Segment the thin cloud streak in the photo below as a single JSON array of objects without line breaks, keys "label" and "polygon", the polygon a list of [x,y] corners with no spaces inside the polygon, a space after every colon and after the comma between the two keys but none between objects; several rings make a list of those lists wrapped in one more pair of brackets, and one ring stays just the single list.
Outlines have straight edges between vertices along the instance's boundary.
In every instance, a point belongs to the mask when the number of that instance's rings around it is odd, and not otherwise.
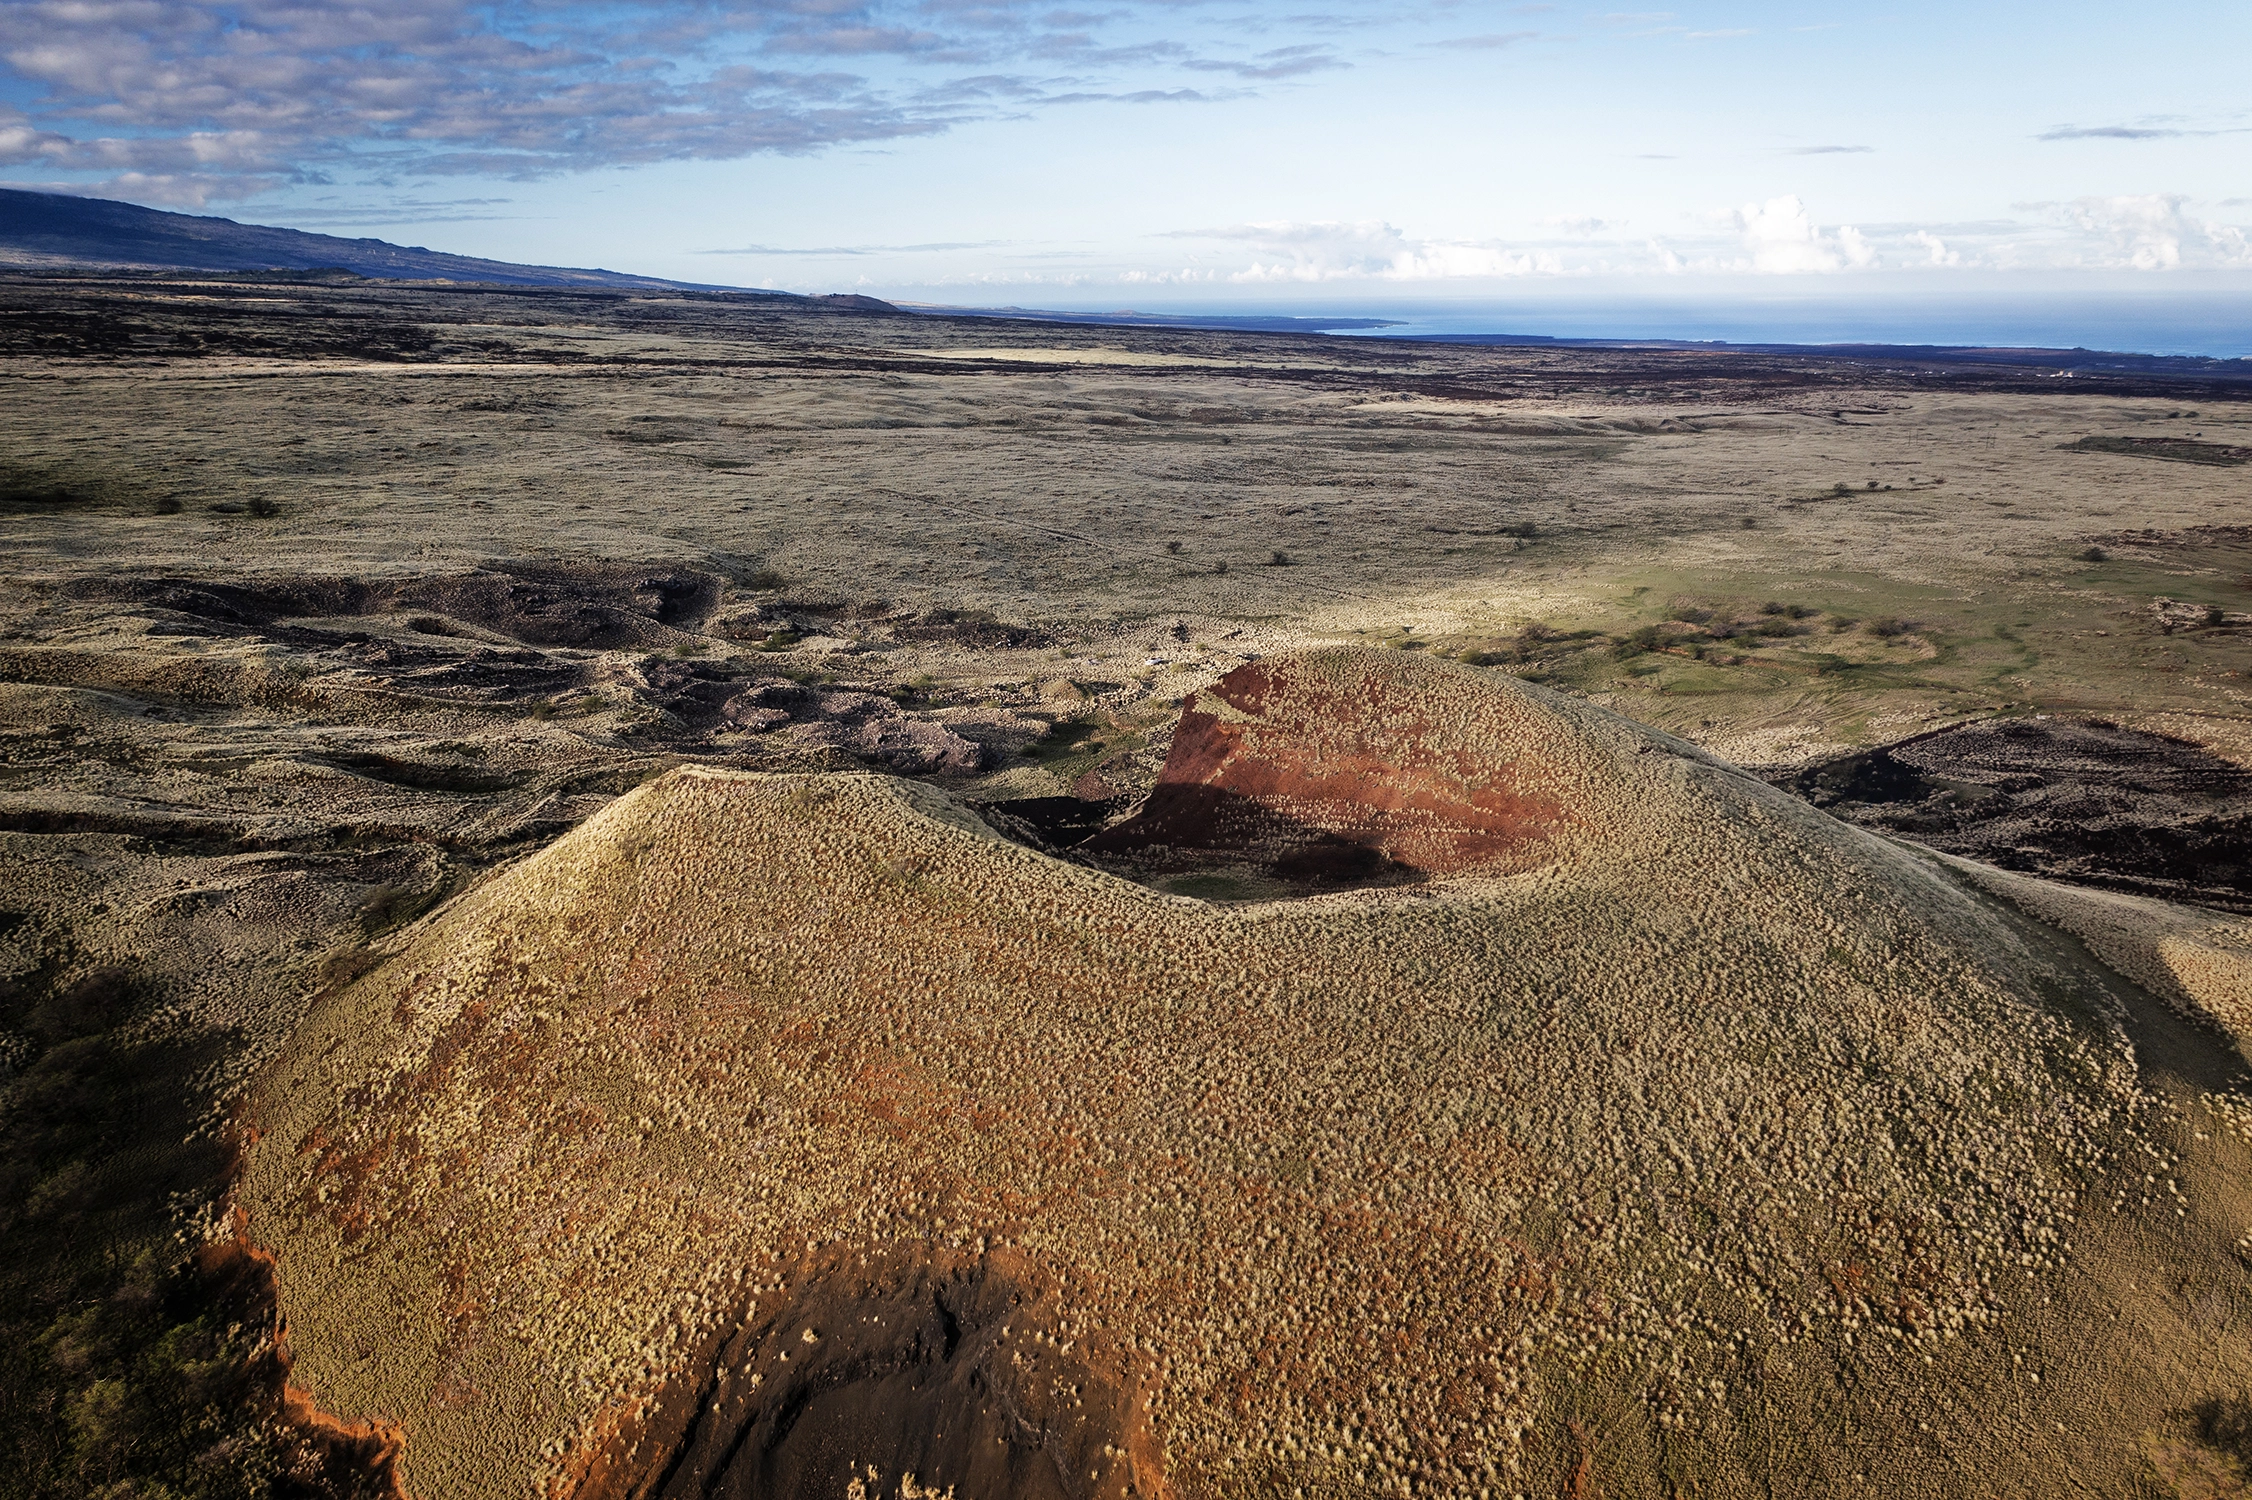
[{"label": "thin cloud streak", "polygon": [[690,253],[708,256],[758,256],[857,257],[889,253],[925,253],[1000,248],[1013,243],[1005,240],[934,242],[911,244],[808,247],[797,248],[754,245],[741,247],[701,250]]},{"label": "thin cloud streak", "polygon": [[2046,141],[2084,140],[2091,139],[2140,140],[2179,138],[2192,133],[2181,129],[2116,126],[2099,127],[2061,127],[2040,133],[2035,139]]},{"label": "thin cloud streak", "polygon": [[1543,32],[1527,30],[1457,37],[1444,40],[1424,43],[1425,47],[1439,49],[1470,49],[1495,50],[1513,47],[1541,39]]}]

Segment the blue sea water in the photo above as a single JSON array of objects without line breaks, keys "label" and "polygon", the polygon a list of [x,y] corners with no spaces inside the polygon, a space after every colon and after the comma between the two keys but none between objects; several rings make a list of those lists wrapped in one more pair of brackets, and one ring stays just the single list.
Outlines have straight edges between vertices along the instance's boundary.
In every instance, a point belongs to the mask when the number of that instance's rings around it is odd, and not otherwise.
[{"label": "blue sea water", "polygon": [[1228,307],[1139,305],[1142,312],[1197,316],[1290,315],[1312,319],[1351,317],[1391,320],[1392,327],[1332,330],[1339,337],[1510,335],[1584,339],[1651,339],[1809,345],[1848,343],[2102,350],[2138,354],[2252,359],[2252,289],[2216,288],[2192,294],[2007,295],[1844,302],[1640,297],[1573,300],[1550,296],[1516,302],[1272,303]]}]

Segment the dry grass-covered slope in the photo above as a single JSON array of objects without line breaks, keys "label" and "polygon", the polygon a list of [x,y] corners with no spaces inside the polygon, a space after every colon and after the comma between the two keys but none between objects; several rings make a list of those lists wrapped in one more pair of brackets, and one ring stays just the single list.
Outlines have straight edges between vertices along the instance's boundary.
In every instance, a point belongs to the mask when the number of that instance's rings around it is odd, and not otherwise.
[{"label": "dry grass-covered slope", "polygon": [[[1568,698],[1457,664],[1342,649],[1259,664],[1265,761],[1477,760],[1518,799],[1547,806],[1538,859],[1475,875],[1433,875],[1393,839],[1402,881],[1292,900],[1205,903],[1002,840],[967,807],[924,785],[865,774],[668,773],[427,919],[384,967],[327,995],[257,1089],[239,1205],[247,1238],[273,1255],[298,1387],[330,1417],[393,1431],[411,1494],[1045,1495],[2144,1494],[2228,1474],[2252,1354],[2238,1238],[2252,1213],[2239,1064],[2225,1041],[2152,1005],[2066,937],[1963,884],[1940,862],[1836,821],[1684,744]],[[1358,698],[1413,708],[1420,733],[1329,717],[1289,736],[1287,708]]]}]

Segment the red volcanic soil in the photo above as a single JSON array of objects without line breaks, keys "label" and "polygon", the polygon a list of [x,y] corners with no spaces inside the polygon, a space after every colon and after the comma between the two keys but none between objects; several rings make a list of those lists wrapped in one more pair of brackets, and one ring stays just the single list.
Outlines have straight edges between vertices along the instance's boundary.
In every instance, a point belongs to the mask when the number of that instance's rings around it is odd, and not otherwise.
[{"label": "red volcanic soil", "polygon": [[1570,806],[1550,769],[1511,731],[1542,711],[1491,680],[1431,663],[1376,664],[1357,652],[1248,663],[1186,701],[1163,772],[1142,810],[1080,846],[1091,854],[1135,856],[1173,867],[1212,863],[1214,855],[1262,867],[1279,878],[1315,884],[1360,883],[1391,876],[1515,873],[1550,862],[1557,834],[1585,819]]}]

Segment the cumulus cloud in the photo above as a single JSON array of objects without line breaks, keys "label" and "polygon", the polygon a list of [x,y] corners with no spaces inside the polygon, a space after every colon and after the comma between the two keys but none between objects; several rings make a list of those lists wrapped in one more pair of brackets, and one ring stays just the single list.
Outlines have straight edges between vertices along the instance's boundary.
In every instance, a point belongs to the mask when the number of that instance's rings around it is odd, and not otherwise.
[{"label": "cumulus cloud", "polygon": [[1892,263],[1907,268],[2172,272],[2252,269],[2252,236],[2245,227],[2210,216],[2233,206],[2225,201],[2203,211],[2185,194],[2156,193],[2078,199],[2067,202],[2025,202],[2012,206],[2027,217],[1941,223],[1872,225],[1864,228],[1865,242],[1882,246]]},{"label": "cumulus cloud", "polygon": [[1957,267],[1963,264],[1963,257],[1961,253],[1950,248],[1944,239],[1928,231],[1918,230],[1909,234],[1906,239],[1926,251],[1929,265],[1937,267]]},{"label": "cumulus cloud", "polygon": [[1818,227],[1801,199],[1795,193],[1740,207],[1732,215],[1752,270],[1767,274],[1827,273],[1876,264],[1876,253],[1858,229],[1845,225],[1829,233]]},{"label": "cumulus cloud", "polygon": [[2176,194],[2150,194],[2135,196],[2081,198],[2061,209],[2067,223],[2102,244],[2100,263],[2146,271],[2174,270],[2186,267],[2210,269],[2252,267],[2252,240],[2244,229],[2186,213],[2187,196]]},{"label": "cumulus cloud", "polygon": [[109,136],[85,138],[37,127],[19,112],[0,113],[0,166],[38,165],[73,170],[194,170],[259,169],[273,167],[279,155],[258,130],[196,131],[151,138]]}]

